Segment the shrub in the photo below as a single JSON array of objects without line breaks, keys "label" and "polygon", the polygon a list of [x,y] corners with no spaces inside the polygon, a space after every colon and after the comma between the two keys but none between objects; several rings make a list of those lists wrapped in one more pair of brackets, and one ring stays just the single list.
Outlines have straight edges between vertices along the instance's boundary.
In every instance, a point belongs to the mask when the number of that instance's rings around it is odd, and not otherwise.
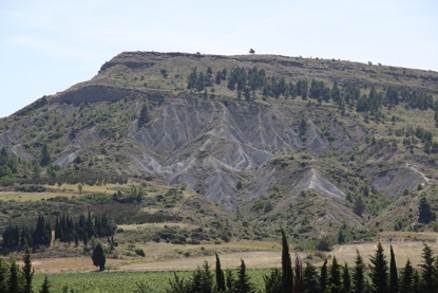
[{"label": "shrub", "polygon": [[135,251],[136,254],[140,256],[145,257],[145,253],[143,249],[141,248],[136,248]]}]

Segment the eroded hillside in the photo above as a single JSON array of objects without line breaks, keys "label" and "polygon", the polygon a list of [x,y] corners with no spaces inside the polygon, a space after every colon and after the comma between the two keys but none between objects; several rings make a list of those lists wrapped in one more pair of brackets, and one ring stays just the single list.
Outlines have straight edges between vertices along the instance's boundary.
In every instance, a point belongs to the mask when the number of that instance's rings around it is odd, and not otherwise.
[{"label": "eroded hillside", "polygon": [[[95,77],[54,96],[43,97],[0,123],[0,145],[19,159],[19,170],[2,181],[3,185],[42,182],[113,182],[135,177],[173,185],[184,184],[192,191],[205,197],[242,221],[246,236],[268,237],[283,223],[293,234],[312,237],[335,233],[344,223],[353,231],[384,228],[389,230],[399,220],[407,227],[416,221],[415,211],[407,217],[387,212],[399,208],[401,213],[410,206],[399,202],[417,202],[420,192],[430,197],[437,178],[438,133],[436,123],[438,73],[334,60],[307,59],[278,56],[220,56],[131,52],[121,54],[103,65]],[[49,163],[42,164],[44,146],[50,153]]]}]

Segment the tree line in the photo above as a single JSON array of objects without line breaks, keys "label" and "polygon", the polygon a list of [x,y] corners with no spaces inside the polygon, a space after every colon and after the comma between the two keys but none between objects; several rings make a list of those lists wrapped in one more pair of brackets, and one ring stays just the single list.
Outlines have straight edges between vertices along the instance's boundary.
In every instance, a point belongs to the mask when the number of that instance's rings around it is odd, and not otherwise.
[{"label": "tree line", "polygon": [[335,81],[331,86],[323,81],[313,79],[309,82],[306,80],[301,79],[295,82],[286,81],[284,77],[273,76],[269,76],[264,69],[236,67],[228,71],[225,69],[217,71],[214,78],[212,68],[208,67],[205,73],[201,71],[199,73],[196,68],[189,74],[187,81],[187,89],[193,89],[199,91],[204,91],[215,84],[219,85],[223,82],[227,82],[227,88],[232,91],[237,91],[237,98],[244,97],[248,102],[256,99],[256,91],[262,92],[263,97],[273,97],[278,98],[282,96],[286,98],[291,98],[300,97],[305,100],[309,98],[316,100],[320,103],[323,101],[328,102],[331,100],[338,106],[341,111],[345,111],[345,106],[355,107],[357,112],[366,112],[377,117],[381,116],[380,112],[383,106],[391,108],[404,103],[412,109],[426,110],[431,109],[435,111],[434,119],[438,127],[438,100],[434,100],[431,94],[405,88],[397,88],[393,86],[386,86],[379,90],[373,86],[364,92],[355,84],[348,82],[343,83],[342,87]]},{"label": "tree line", "polygon": [[[291,258],[286,233],[281,228],[282,240],[282,249],[281,268],[276,268],[263,277],[263,288],[256,288],[249,277],[245,262],[241,259],[241,264],[237,271],[228,269],[223,271],[219,257],[216,253],[216,263],[214,273],[207,262],[192,273],[191,277],[182,278],[175,273],[174,278],[169,281],[167,293],[259,293],[381,293],[436,293],[438,289],[438,258],[434,254],[430,246],[425,244],[421,255],[422,261],[416,269],[409,260],[399,272],[394,251],[391,245],[389,263],[380,240],[374,253],[370,257],[368,266],[357,249],[354,265],[350,268],[346,263],[342,265],[338,262],[336,257],[332,257],[330,263],[327,258],[319,268],[308,262],[304,265],[302,259],[296,254],[294,264]],[[34,292],[32,288],[33,270],[28,246],[26,244],[23,259],[23,267],[19,267],[14,259],[7,261],[0,259],[0,293],[27,293]],[[100,242],[96,242],[92,257],[93,264],[104,270],[105,266],[105,259],[104,250]],[[50,292],[50,283],[46,277],[39,291],[43,293]],[[139,288],[136,292],[149,292],[140,290],[143,284],[138,284]]]},{"label": "tree line", "polygon": [[326,259],[320,269],[308,262],[304,265],[300,257],[296,255],[294,264],[292,263],[287,238],[283,229],[282,231],[282,268],[274,269],[268,274],[264,276],[264,288],[255,288],[247,274],[245,262],[241,259],[241,265],[236,274],[231,270],[222,270],[219,258],[216,254],[216,265],[214,274],[211,270],[207,262],[200,268],[193,272],[191,277],[186,279],[180,278],[177,274],[169,283],[168,293],[187,293],[191,292],[214,293],[245,293],[252,292],[281,293],[389,293],[409,293],[422,292],[427,293],[438,292],[438,258],[434,256],[431,248],[425,243],[422,255],[422,261],[416,269],[408,259],[402,270],[398,271],[394,251],[391,245],[389,264],[382,245],[379,241],[375,253],[371,256],[367,265],[357,250],[354,264],[351,268],[346,264],[339,264],[335,256],[331,259],[331,263]]},{"label": "tree line", "polygon": [[[89,211],[87,218],[82,214],[76,222],[68,214],[64,214],[56,218],[54,229],[54,239],[64,243],[69,243],[74,242],[77,246],[81,240],[85,246],[92,237],[109,237],[113,235],[117,226],[109,220],[105,214],[101,215],[95,215],[93,220]],[[35,228],[31,229],[22,224],[21,228],[17,225],[9,225],[2,234],[3,240],[3,249],[12,250],[19,250],[25,247],[25,243],[32,247],[45,246],[49,246],[52,241],[52,227],[49,220],[42,215],[39,215]]]}]

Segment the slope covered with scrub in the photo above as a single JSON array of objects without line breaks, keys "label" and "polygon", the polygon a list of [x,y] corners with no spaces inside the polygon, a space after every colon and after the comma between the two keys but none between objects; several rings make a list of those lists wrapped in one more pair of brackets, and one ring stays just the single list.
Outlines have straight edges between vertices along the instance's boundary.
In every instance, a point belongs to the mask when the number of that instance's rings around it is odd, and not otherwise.
[{"label": "slope covered with scrub", "polygon": [[309,59],[267,55],[225,56],[173,53],[125,52],[105,63],[95,77],[52,96],[46,96],[0,122],[0,145],[15,162],[15,170],[4,168],[0,180],[4,186],[39,183],[80,182],[96,183],[109,182],[124,182],[131,178],[187,187],[189,191],[205,198],[242,225],[236,234],[262,238],[272,236],[281,224],[298,237],[319,237],[326,234],[335,235],[340,227],[345,225],[352,231],[391,229],[397,224],[403,229],[412,229],[418,221],[416,204],[421,193],[431,199],[438,175],[437,168],[438,144],[437,115],[438,73],[433,72],[336,60]]}]

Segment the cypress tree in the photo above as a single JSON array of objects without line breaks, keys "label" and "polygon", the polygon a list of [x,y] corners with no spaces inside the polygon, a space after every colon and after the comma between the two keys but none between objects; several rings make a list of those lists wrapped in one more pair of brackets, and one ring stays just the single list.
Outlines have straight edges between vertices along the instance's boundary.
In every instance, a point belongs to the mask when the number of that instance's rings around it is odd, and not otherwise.
[{"label": "cypress tree", "polygon": [[295,263],[294,286],[294,292],[297,293],[303,292],[304,287],[303,272],[303,267],[302,262],[298,255],[299,254],[296,254]]},{"label": "cypress tree", "polygon": [[420,291],[420,285],[421,281],[420,276],[417,270],[414,270],[413,280],[413,284],[412,293],[419,293]]},{"label": "cypress tree", "polygon": [[304,271],[304,288],[303,292],[305,293],[309,293],[320,292],[318,274],[316,269],[312,264],[308,263],[307,263],[305,268]]},{"label": "cypress tree", "polygon": [[36,245],[43,245],[44,243],[44,238],[45,228],[44,217],[40,214],[38,218],[36,227],[33,234],[33,243]]},{"label": "cypress tree", "polygon": [[59,222],[58,216],[57,215],[55,222],[55,240],[61,240],[62,236],[62,231],[61,226]]},{"label": "cypress tree", "polygon": [[50,288],[47,276],[45,276],[43,283],[39,292],[40,293],[48,293],[50,292],[49,290],[49,286]]},{"label": "cypress tree", "polygon": [[7,292],[8,285],[7,282],[7,277],[8,269],[7,264],[2,260],[4,259],[0,258],[0,292]]},{"label": "cypress tree", "polygon": [[232,291],[235,286],[236,281],[233,274],[232,270],[228,269],[225,272],[225,277],[226,287],[228,291],[232,292]]},{"label": "cypress tree", "polygon": [[389,292],[392,293],[398,293],[398,275],[395,257],[392,245],[390,247],[390,283]]},{"label": "cypress tree", "polygon": [[356,293],[364,293],[365,291],[365,284],[364,271],[365,267],[363,261],[363,259],[360,254],[358,250],[356,250],[355,267],[354,266],[353,279],[353,292]]},{"label": "cypress tree", "polygon": [[342,288],[341,277],[340,267],[335,256],[334,256],[332,260],[332,264],[330,268],[330,275],[328,281],[328,288],[331,293],[340,293]]},{"label": "cypress tree", "polygon": [[19,283],[19,273],[17,265],[15,260],[12,260],[12,261],[9,268],[9,272],[8,289],[8,293],[18,293],[20,292]]},{"label": "cypress tree", "polygon": [[225,291],[225,278],[223,270],[222,271],[220,260],[218,255],[217,253],[215,254],[216,258],[216,267],[215,271],[216,277],[216,284],[218,291],[223,292],[221,291]]},{"label": "cypress tree", "polygon": [[351,278],[349,270],[347,263],[345,263],[343,267],[342,274],[342,293],[350,293],[351,291]]},{"label": "cypress tree", "polygon": [[325,293],[327,288],[328,278],[327,260],[326,258],[325,260],[322,267],[321,268],[319,285],[320,287],[320,291],[321,293]]},{"label": "cypress tree", "polygon": [[34,271],[32,268],[32,266],[30,252],[27,242],[25,245],[25,253],[23,259],[24,265],[23,270],[24,282],[25,280],[24,287],[24,293],[31,293],[32,291],[32,282]]},{"label": "cypress tree", "polygon": [[287,239],[286,234],[283,228],[281,228],[282,240],[282,283],[283,293],[292,293],[293,291],[293,276],[292,265],[289,251],[289,247]]},{"label": "cypress tree", "polygon": [[436,292],[436,287],[435,270],[434,266],[435,258],[433,254],[432,250],[426,243],[424,245],[422,256],[423,262],[420,264],[421,282],[420,286],[423,293],[429,293]]},{"label": "cypress tree", "polygon": [[388,267],[386,259],[383,248],[379,240],[375,254],[372,256],[370,256],[370,261],[371,263],[370,268],[371,270],[370,275],[374,292],[377,293],[386,293],[387,289],[388,275]]},{"label": "cypress tree", "polygon": [[95,236],[95,231],[92,219],[91,218],[91,213],[92,212],[88,211],[88,216],[86,224],[86,232],[89,240],[91,237]]}]

